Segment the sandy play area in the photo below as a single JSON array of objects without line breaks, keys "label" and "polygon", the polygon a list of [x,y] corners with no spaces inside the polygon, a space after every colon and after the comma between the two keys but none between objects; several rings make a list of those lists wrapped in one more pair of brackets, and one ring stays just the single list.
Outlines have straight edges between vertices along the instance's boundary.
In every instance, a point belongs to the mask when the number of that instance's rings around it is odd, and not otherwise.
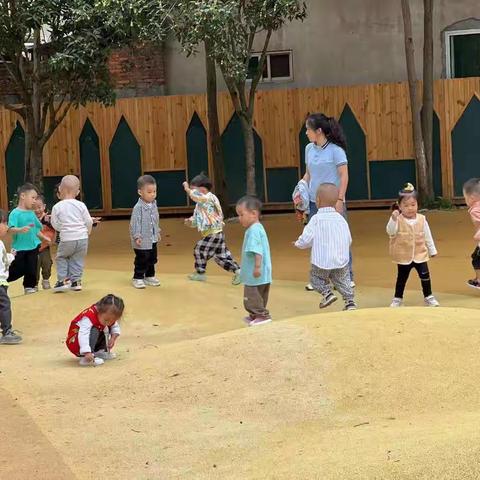
[{"label": "sandy play area", "polygon": [[[243,325],[242,288],[230,286],[230,277],[212,263],[207,284],[191,283],[185,277],[191,272],[196,232],[183,227],[182,219],[164,219],[159,268],[160,288],[137,291],[130,286],[132,261],[126,221],[107,221],[93,232],[83,291],[55,295],[46,291],[24,298],[19,282],[11,287],[15,327],[23,333],[24,344],[0,348],[1,480],[132,480],[289,479],[467,480],[480,478],[480,294],[464,285],[471,274],[469,256],[474,246],[472,229],[466,210],[431,213],[428,217],[440,256],[430,262],[434,291],[443,307],[430,309],[423,307],[418,278],[412,275],[405,299],[410,308],[389,309],[396,268],[389,260],[385,229],[388,211],[351,212],[359,311],[341,313],[341,302],[320,313],[317,294],[303,291],[308,272],[308,254],[290,246],[301,230],[292,215],[268,216],[263,220],[270,237],[275,278],[270,303],[274,323],[250,329]],[[119,358],[98,368],[80,368],[63,343],[72,317],[110,291],[124,298],[127,309],[117,350]],[[239,224],[229,224],[226,239],[235,255],[239,254],[243,232]]]}]

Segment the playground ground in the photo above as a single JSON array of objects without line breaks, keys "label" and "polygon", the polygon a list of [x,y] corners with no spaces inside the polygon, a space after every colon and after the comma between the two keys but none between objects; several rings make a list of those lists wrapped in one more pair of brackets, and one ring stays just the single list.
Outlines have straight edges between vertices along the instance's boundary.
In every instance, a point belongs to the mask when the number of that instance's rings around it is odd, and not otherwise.
[{"label": "playground ground", "polygon": [[[137,292],[130,285],[132,259],[126,221],[107,221],[92,236],[83,291],[55,295],[46,291],[25,298],[18,283],[11,287],[15,328],[23,332],[24,344],[0,349],[1,479],[108,479],[112,480],[295,479],[467,480],[480,478],[480,320],[479,315],[480,293],[466,288],[465,281],[471,276],[469,254],[474,246],[472,229],[467,211],[431,212],[428,216],[440,256],[430,262],[434,291],[443,307],[436,309],[423,308],[418,279],[412,276],[405,299],[409,308],[388,310],[396,271],[389,258],[385,230],[388,211],[350,212],[359,311],[343,313],[339,302],[326,311],[318,312],[318,295],[303,290],[308,273],[308,253],[295,250],[291,245],[301,230],[292,215],[268,216],[263,220],[271,242],[275,278],[270,303],[274,323],[250,329],[243,326],[242,288],[231,286],[229,277],[212,264],[206,284],[190,283],[185,279],[192,267],[192,249],[197,233],[182,226],[182,219],[162,219],[163,237],[158,268],[162,287]],[[80,368],[63,344],[69,322],[78,312],[110,291],[124,297],[127,309],[117,350],[119,358],[99,368]],[[226,231],[230,248],[238,257],[243,233],[240,224],[228,224]]]}]

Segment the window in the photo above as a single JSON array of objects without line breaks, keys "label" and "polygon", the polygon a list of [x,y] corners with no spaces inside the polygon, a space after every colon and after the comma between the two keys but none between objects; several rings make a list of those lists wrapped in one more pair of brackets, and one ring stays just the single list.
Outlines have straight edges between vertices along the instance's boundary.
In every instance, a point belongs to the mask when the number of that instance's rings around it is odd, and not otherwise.
[{"label": "window", "polygon": [[473,29],[471,30],[448,31],[445,33],[446,49],[446,68],[447,78],[463,78],[480,76],[480,29]]},{"label": "window", "polygon": [[[293,72],[292,51],[284,51],[282,52],[268,52],[266,57],[261,82],[280,82],[293,80]],[[251,80],[258,68],[261,53],[253,53],[250,59],[247,78]]]}]

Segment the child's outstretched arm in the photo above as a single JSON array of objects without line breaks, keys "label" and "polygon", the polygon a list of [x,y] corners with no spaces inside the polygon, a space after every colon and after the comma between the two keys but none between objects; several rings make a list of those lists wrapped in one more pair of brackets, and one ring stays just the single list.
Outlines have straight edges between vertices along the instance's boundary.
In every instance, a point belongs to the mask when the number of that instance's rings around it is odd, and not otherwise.
[{"label": "child's outstretched arm", "polygon": [[424,228],[425,232],[425,241],[429,255],[432,257],[437,256],[438,252],[434,243],[433,237],[428,223],[425,219],[425,224]]},{"label": "child's outstretched arm", "polygon": [[302,235],[298,239],[294,244],[294,246],[300,249],[304,249],[311,248],[313,243],[314,233],[316,220],[315,216],[304,228]]},{"label": "child's outstretched arm", "polygon": [[190,189],[188,182],[184,182],[182,185],[185,191],[194,202],[199,203],[207,202],[209,200],[207,196],[196,190],[194,190]]}]

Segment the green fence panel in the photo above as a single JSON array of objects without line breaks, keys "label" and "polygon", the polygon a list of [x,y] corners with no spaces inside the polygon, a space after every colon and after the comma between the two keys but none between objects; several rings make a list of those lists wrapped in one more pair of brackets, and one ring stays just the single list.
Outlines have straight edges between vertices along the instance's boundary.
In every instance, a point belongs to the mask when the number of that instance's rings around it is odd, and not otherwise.
[{"label": "green fence panel", "polygon": [[150,172],[145,173],[154,177],[157,183],[157,204],[161,207],[170,207],[187,206],[187,197],[182,185],[186,178],[186,172],[182,170],[183,171],[172,171]]},{"label": "green fence panel", "polygon": [[370,161],[371,198],[375,200],[397,199],[398,193],[407,181],[416,185],[416,169],[414,160],[384,160],[380,161]]},{"label": "green fence panel", "polygon": [[[240,120],[236,114],[234,114],[222,136],[222,142],[224,154],[226,182],[230,201],[235,202],[246,193],[246,171],[245,150]],[[262,141],[258,135],[254,130],[255,154],[256,161],[255,168],[257,195],[263,202],[265,197],[264,186],[263,159]]]},{"label": "green fence panel", "polygon": [[208,175],[209,168],[208,161],[208,154],[207,133],[197,113],[195,111],[194,113],[186,134],[187,153],[188,167],[188,177],[190,179],[202,172],[206,173]]},{"label": "green fence panel", "polygon": [[14,200],[18,187],[24,183],[25,175],[25,164],[24,160],[25,142],[25,133],[23,128],[18,121],[12,134],[6,149],[5,156],[7,187],[7,193],[9,204]]},{"label": "green fence panel", "polygon": [[475,95],[470,102],[455,126],[452,132],[452,149],[454,184],[454,195],[460,197],[463,195],[463,185],[465,181],[473,177],[480,177],[480,101]]},{"label": "green fence panel", "polygon": [[89,209],[103,209],[103,204],[101,166],[99,139],[97,134],[91,122],[87,118],[79,140],[82,189],[82,198]]},{"label": "green fence panel", "polygon": [[126,208],[130,208],[134,206],[138,199],[136,179],[142,174],[141,155],[140,146],[124,117],[122,116],[109,149],[111,178],[112,200],[112,209]]},{"label": "green fence panel", "polygon": [[299,180],[299,172],[297,168],[291,167],[293,168],[270,168],[266,169],[267,191],[269,202],[292,202],[292,194],[295,187]]},{"label": "green fence panel", "polygon": [[349,178],[349,183],[346,198],[349,200],[365,200],[369,199],[368,184],[368,170],[365,134],[349,105],[347,103],[340,117],[339,121],[344,131],[347,142],[347,151]]}]

